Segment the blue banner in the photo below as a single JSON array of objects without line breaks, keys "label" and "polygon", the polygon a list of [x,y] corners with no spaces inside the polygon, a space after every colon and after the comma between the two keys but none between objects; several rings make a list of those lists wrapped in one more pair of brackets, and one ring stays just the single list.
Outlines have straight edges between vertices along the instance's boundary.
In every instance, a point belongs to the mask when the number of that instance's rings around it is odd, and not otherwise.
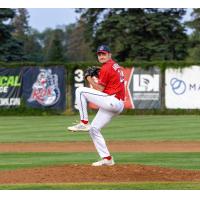
[{"label": "blue banner", "polygon": [[54,66],[46,68],[48,67],[43,68],[41,67],[24,67],[23,70],[23,97],[26,103],[27,107],[36,108],[48,108],[56,110],[60,110],[64,111],[66,108],[66,93],[65,72],[65,68],[63,67],[52,67]]}]

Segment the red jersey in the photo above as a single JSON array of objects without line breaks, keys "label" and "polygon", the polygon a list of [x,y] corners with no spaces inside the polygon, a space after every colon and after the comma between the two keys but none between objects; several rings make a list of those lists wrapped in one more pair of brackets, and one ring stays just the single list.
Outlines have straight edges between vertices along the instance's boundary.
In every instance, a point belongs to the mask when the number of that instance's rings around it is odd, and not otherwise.
[{"label": "red jersey", "polygon": [[103,91],[103,92],[108,94],[111,95],[115,94],[115,97],[119,99],[124,100],[125,96],[124,76],[123,72],[120,66],[115,62],[111,59],[109,61],[103,64],[100,70],[99,74],[99,78],[98,83],[103,86],[105,87]]}]

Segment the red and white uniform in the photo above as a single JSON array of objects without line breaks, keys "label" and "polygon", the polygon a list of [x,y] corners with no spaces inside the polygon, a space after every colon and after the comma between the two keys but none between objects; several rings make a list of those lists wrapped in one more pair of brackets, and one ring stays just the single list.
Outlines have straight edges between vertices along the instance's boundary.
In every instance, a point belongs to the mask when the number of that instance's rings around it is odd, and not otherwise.
[{"label": "red and white uniform", "polygon": [[115,94],[115,97],[119,99],[124,100],[125,95],[124,78],[124,76],[121,67],[111,59],[107,62],[108,63],[103,64],[99,73],[99,78],[98,82],[99,84],[104,86],[105,88],[103,92],[108,94],[111,95]]},{"label": "red and white uniform", "polygon": [[111,59],[102,65],[99,75],[98,84],[99,84],[105,87],[103,92],[87,87],[83,87],[77,88],[76,93],[76,102],[78,106],[81,120],[85,120],[88,121],[87,102],[90,102],[94,104],[99,107],[99,109],[96,115],[91,124],[91,127],[89,133],[99,154],[101,158],[106,157],[111,155],[108,150],[104,139],[100,131],[112,118],[112,117],[117,115],[123,111],[124,105],[125,92],[124,79],[123,71],[119,65]]}]

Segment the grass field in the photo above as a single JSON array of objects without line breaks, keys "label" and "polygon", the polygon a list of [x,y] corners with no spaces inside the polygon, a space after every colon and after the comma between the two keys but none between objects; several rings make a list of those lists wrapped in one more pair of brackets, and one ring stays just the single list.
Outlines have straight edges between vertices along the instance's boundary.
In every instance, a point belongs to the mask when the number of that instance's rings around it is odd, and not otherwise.
[{"label": "grass field", "polygon": [[[133,140],[140,141],[200,141],[200,117],[191,115],[187,116],[120,116],[116,118],[102,131],[107,141],[129,141]],[[75,141],[92,141],[87,133],[71,134],[65,130],[73,121],[78,120],[78,116],[47,116],[43,117],[0,117],[0,143],[39,142],[52,142]],[[19,153],[14,152],[10,153],[0,153],[0,170],[13,170],[23,168],[28,168],[42,166],[47,166],[69,164],[89,164],[99,157],[96,153],[58,153],[53,152],[45,153],[29,153],[31,152]],[[189,153],[136,153],[132,152],[128,153],[119,153],[115,152],[114,155],[116,162],[121,164],[132,163],[148,165],[152,165],[182,169],[191,169],[200,170],[200,152]],[[90,183],[78,184],[48,184],[16,185],[1,185],[0,189],[200,189],[200,183],[157,183],[135,183],[109,184],[105,183],[95,184]]]},{"label": "grass field", "polygon": [[66,184],[68,183],[60,184],[29,184],[9,185],[1,185],[0,190],[199,190],[200,188],[200,183],[190,183],[188,182],[184,183],[180,182],[174,183],[169,183],[155,182],[151,183],[141,182],[138,183],[132,182],[128,183],[81,183],[83,184],[72,183]]},{"label": "grass field", "polygon": [[[0,170],[12,170],[22,168],[38,167],[43,166],[48,166],[68,164],[89,164],[98,159],[97,153],[57,153],[51,152],[49,153],[0,153]],[[195,153],[113,153],[116,163],[121,164],[128,164],[132,163],[137,164],[141,164],[157,166],[174,168],[179,169],[191,169],[200,170],[200,152]]]},{"label": "grass field", "polygon": [[[174,141],[200,140],[200,116],[184,115],[186,116],[127,116],[119,116],[113,119],[112,123],[109,124],[103,131],[106,140],[136,140],[163,141],[167,140]],[[44,142],[79,141],[89,141],[90,139],[88,134],[70,134],[67,131],[67,127],[80,118],[77,116],[57,116],[35,117],[4,117],[0,116],[0,142]]]}]

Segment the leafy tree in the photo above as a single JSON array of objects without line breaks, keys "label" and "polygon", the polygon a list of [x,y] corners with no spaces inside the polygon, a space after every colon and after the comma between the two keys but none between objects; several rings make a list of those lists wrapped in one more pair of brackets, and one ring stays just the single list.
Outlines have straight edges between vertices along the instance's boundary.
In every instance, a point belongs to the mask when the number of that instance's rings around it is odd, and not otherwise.
[{"label": "leafy tree", "polygon": [[61,29],[57,29],[53,31],[51,35],[49,43],[47,47],[47,53],[46,57],[48,61],[64,61],[64,54],[62,41],[61,37],[62,39],[63,31]]},{"label": "leafy tree", "polygon": [[95,59],[91,47],[90,49],[89,43],[87,43],[84,37],[85,27],[85,26],[84,22],[80,19],[76,24],[73,24],[66,26],[66,39],[67,37],[66,44],[66,57],[68,61],[85,61],[90,60],[90,61]]},{"label": "leafy tree", "polygon": [[94,56],[92,51],[88,44],[83,37],[85,29],[84,24],[82,24],[80,20],[78,23],[74,24],[70,24],[66,26],[60,26],[55,30],[48,28],[38,35],[38,39],[43,49],[44,60],[47,61],[79,61],[94,60]]},{"label": "leafy tree", "polygon": [[191,35],[189,37],[190,47],[188,51],[188,55],[189,54],[186,60],[191,61],[199,61],[200,55],[200,9],[198,8],[195,9],[194,8],[192,14],[191,12],[192,20],[185,22],[185,23],[189,28],[193,29],[193,31]]},{"label": "leafy tree", "polygon": [[40,39],[40,34],[37,30],[30,28],[29,33],[26,37],[24,48],[24,50],[26,54],[26,59],[29,61],[40,62],[44,60],[44,56],[43,54],[42,47]]},{"label": "leafy tree", "polygon": [[39,33],[38,37],[38,41],[39,40],[42,47],[42,52],[44,60],[47,60],[47,55],[50,41],[53,30],[54,29],[48,28],[46,28],[43,32]]},{"label": "leafy tree", "polygon": [[191,14],[191,15],[193,19],[191,21],[187,21],[186,24],[187,26],[193,29],[197,32],[200,32],[200,8],[195,8],[195,10],[194,8]]},{"label": "leafy tree", "polygon": [[143,60],[180,60],[185,58],[187,54],[187,49],[188,39],[185,32],[185,28],[180,22],[185,13],[185,9],[123,9],[77,9],[77,12],[81,13],[81,17],[87,25],[85,36],[88,42],[90,42],[92,47],[95,49],[99,44],[104,43],[108,44],[111,48],[114,55],[121,61],[128,59]]},{"label": "leafy tree", "polygon": [[16,14],[12,21],[12,24],[15,28],[14,33],[13,33],[18,39],[25,40],[27,35],[29,34],[30,28],[28,22],[29,17],[29,13],[28,13],[27,9],[23,8],[20,8],[16,10]]},{"label": "leafy tree", "polygon": [[15,28],[13,34],[14,37],[23,44],[23,48],[24,58],[25,59],[29,61],[36,61],[34,62],[43,61],[42,48],[39,42],[39,33],[37,30],[33,29],[29,26],[29,17],[30,17],[27,9],[23,8],[18,8],[20,9],[16,9],[16,14],[14,18],[12,20],[12,24],[14,27]]},{"label": "leafy tree", "polygon": [[12,33],[14,29],[14,27],[10,24],[8,22],[13,19],[15,15],[15,11],[14,9],[4,8],[0,8],[0,61],[17,61],[24,60],[23,49],[22,51],[23,44],[12,36]]}]

